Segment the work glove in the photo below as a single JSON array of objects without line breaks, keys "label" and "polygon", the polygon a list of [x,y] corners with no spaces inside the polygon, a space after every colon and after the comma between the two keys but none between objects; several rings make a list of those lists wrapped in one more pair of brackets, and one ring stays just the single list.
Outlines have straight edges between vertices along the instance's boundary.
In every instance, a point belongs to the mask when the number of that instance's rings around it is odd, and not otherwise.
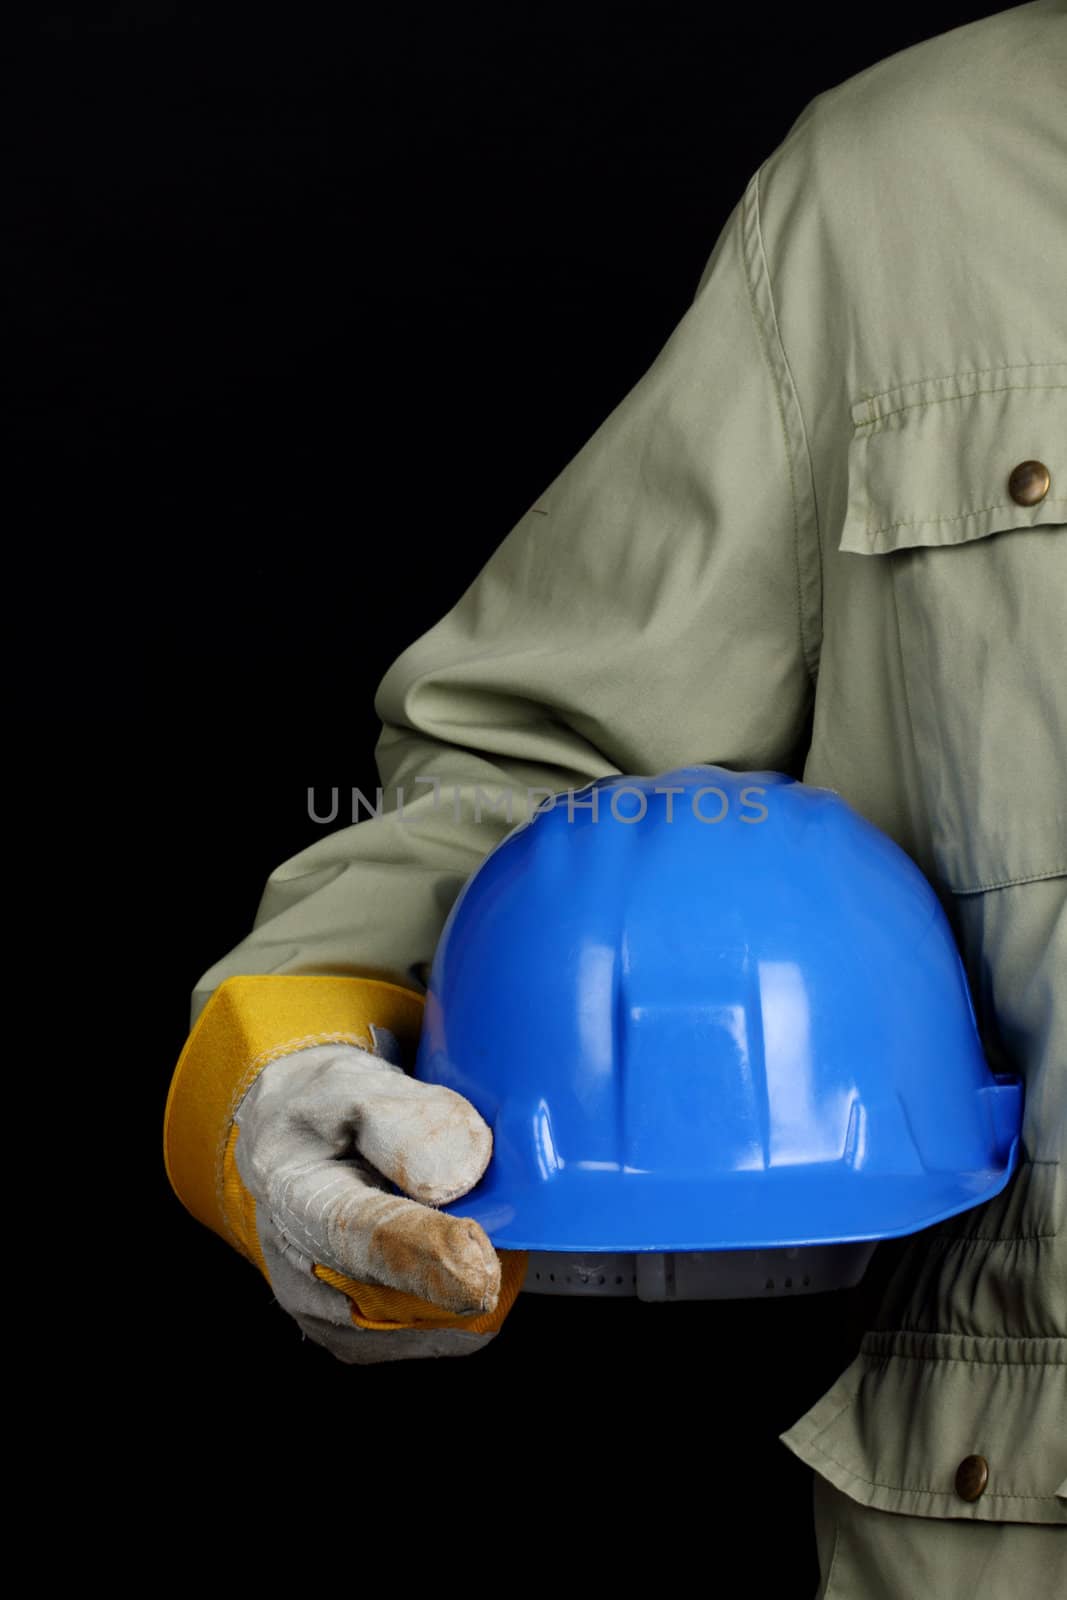
[{"label": "work glove", "polygon": [[433,1210],[467,1193],[482,1177],[492,1154],[492,1132],[474,1107],[456,1091],[409,1077],[395,1059],[397,1048],[387,1029],[371,1028],[376,1053],[350,1044],[329,1044],[300,1049],[266,1065],[237,1107],[234,1158],[242,1183],[256,1203],[256,1231],[275,1298],[310,1338],[350,1365],[475,1352],[496,1335],[457,1327],[377,1329],[355,1325],[342,1280],[403,1291],[461,1318],[494,1311],[501,1289],[501,1262],[479,1223]]}]

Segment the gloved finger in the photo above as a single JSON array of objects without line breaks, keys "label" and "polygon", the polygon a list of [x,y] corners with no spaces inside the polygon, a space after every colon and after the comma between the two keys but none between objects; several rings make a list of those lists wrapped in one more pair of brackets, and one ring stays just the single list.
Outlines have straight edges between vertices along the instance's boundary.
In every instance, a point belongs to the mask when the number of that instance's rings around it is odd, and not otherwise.
[{"label": "gloved finger", "polygon": [[500,1260],[483,1230],[473,1219],[449,1216],[397,1195],[386,1193],[366,1180],[358,1161],[330,1160],[309,1165],[296,1165],[271,1175],[267,1198],[270,1217],[282,1237],[309,1259],[357,1280],[401,1289],[457,1314],[488,1312],[496,1308],[501,1278]]},{"label": "gloved finger", "polygon": [[[260,1167],[276,1167],[297,1136],[306,1155],[341,1156],[356,1150],[410,1196],[427,1204],[441,1207],[469,1191],[481,1179],[492,1154],[492,1132],[472,1104],[453,1090],[408,1077],[400,1067],[351,1045],[307,1048],[290,1062],[284,1059],[269,1065],[245,1100],[255,1106],[257,1160]],[[237,1121],[246,1120],[243,1106]]]},{"label": "gloved finger", "polygon": [[281,1236],[269,1218],[257,1219],[257,1230],[272,1288],[279,1305],[298,1323],[304,1334],[346,1364],[372,1364],[385,1361],[474,1353],[494,1337],[494,1333],[476,1334],[457,1329],[401,1329],[384,1331],[360,1329],[352,1324],[350,1303],[344,1295],[312,1275],[312,1262]]}]

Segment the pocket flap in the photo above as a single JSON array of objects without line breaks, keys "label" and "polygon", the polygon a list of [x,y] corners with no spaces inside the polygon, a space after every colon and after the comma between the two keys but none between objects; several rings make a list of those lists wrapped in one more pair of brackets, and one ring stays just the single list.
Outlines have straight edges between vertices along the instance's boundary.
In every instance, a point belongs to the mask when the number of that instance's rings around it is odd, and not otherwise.
[{"label": "pocket flap", "polygon": [[[923,380],[859,400],[852,407],[853,435],[849,446],[847,510],[839,549],[874,556],[912,547],[953,545],[1010,529],[1067,521],[1067,366],[1066,362],[1005,367]],[[1043,463],[1051,479],[1046,493],[1036,504],[1019,504],[1008,491],[1012,470],[1027,460]]]},{"label": "pocket flap", "polygon": [[[1067,1449],[1061,1427],[1067,1371],[1052,1339],[988,1338],[869,1332],[856,1359],[827,1394],[782,1436],[782,1442],[836,1488],[863,1506],[915,1516],[1052,1524],[1067,1523],[1067,1510],[1057,1487],[1067,1460]],[[964,1475],[968,1464],[978,1459],[987,1466],[988,1477],[974,1493]]]}]

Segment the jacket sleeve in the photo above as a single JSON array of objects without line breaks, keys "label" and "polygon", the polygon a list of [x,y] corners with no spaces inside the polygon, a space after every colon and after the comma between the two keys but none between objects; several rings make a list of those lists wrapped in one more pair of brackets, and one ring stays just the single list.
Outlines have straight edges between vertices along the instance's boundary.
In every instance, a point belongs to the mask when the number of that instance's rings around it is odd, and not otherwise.
[{"label": "jacket sleeve", "polygon": [[[213,1027],[195,1029],[172,1086],[168,1126],[168,1170],[182,1198],[198,1172],[203,1220],[225,1233],[222,1199],[211,1202],[208,1167],[221,1174],[235,1103],[263,1061],[318,1036],[364,1035],[371,1010],[381,1027],[411,1023],[402,993],[415,992],[457,891],[488,850],[543,797],[616,772],[651,774],[686,762],[708,761],[741,770],[787,766],[805,728],[818,652],[820,576],[813,481],[803,422],[779,335],[761,232],[758,170],[724,223],[689,307],[649,369],[506,537],[452,610],[399,656],[377,689],[381,811],[325,837],[278,867],[269,879],[250,934],[203,975],[193,998],[193,1021],[239,977],[259,976],[260,1015],[233,1048],[221,1053]],[[329,1012],[294,1034],[268,1021],[270,982],[283,977],[335,977]],[[197,1035],[214,1039],[211,1054],[195,1046]]]},{"label": "jacket sleeve", "polygon": [[819,630],[819,565],[812,480],[800,412],[779,340],[760,231],[758,171],[724,224],[689,308],[651,367],[506,537],[454,608],[395,661],[379,686],[375,704],[383,726],[376,752],[383,789],[382,812],[320,839],[271,874],[250,935],[203,976],[194,997],[194,1016],[221,980],[237,973],[358,973],[408,984],[430,957],[447,911],[467,876],[496,840],[541,797],[616,771],[652,773],[685,761],[711,761],[737,769],[786,764],[802,731],[813,685]]}]

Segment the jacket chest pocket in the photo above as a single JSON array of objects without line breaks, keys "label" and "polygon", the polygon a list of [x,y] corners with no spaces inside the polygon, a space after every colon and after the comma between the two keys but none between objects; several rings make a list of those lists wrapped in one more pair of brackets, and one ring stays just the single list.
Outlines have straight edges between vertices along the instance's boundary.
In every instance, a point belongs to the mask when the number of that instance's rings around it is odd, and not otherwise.
[{"label": "jacket chest pocket", "polygon": [[849,457],[849,501],[840,549],[888,562],[898,626],[904,681],[935,858],[947,887],[962,894],[1067,872],[1067,367],[1066,363],[961,374],[918,383],[856,403]]}]

